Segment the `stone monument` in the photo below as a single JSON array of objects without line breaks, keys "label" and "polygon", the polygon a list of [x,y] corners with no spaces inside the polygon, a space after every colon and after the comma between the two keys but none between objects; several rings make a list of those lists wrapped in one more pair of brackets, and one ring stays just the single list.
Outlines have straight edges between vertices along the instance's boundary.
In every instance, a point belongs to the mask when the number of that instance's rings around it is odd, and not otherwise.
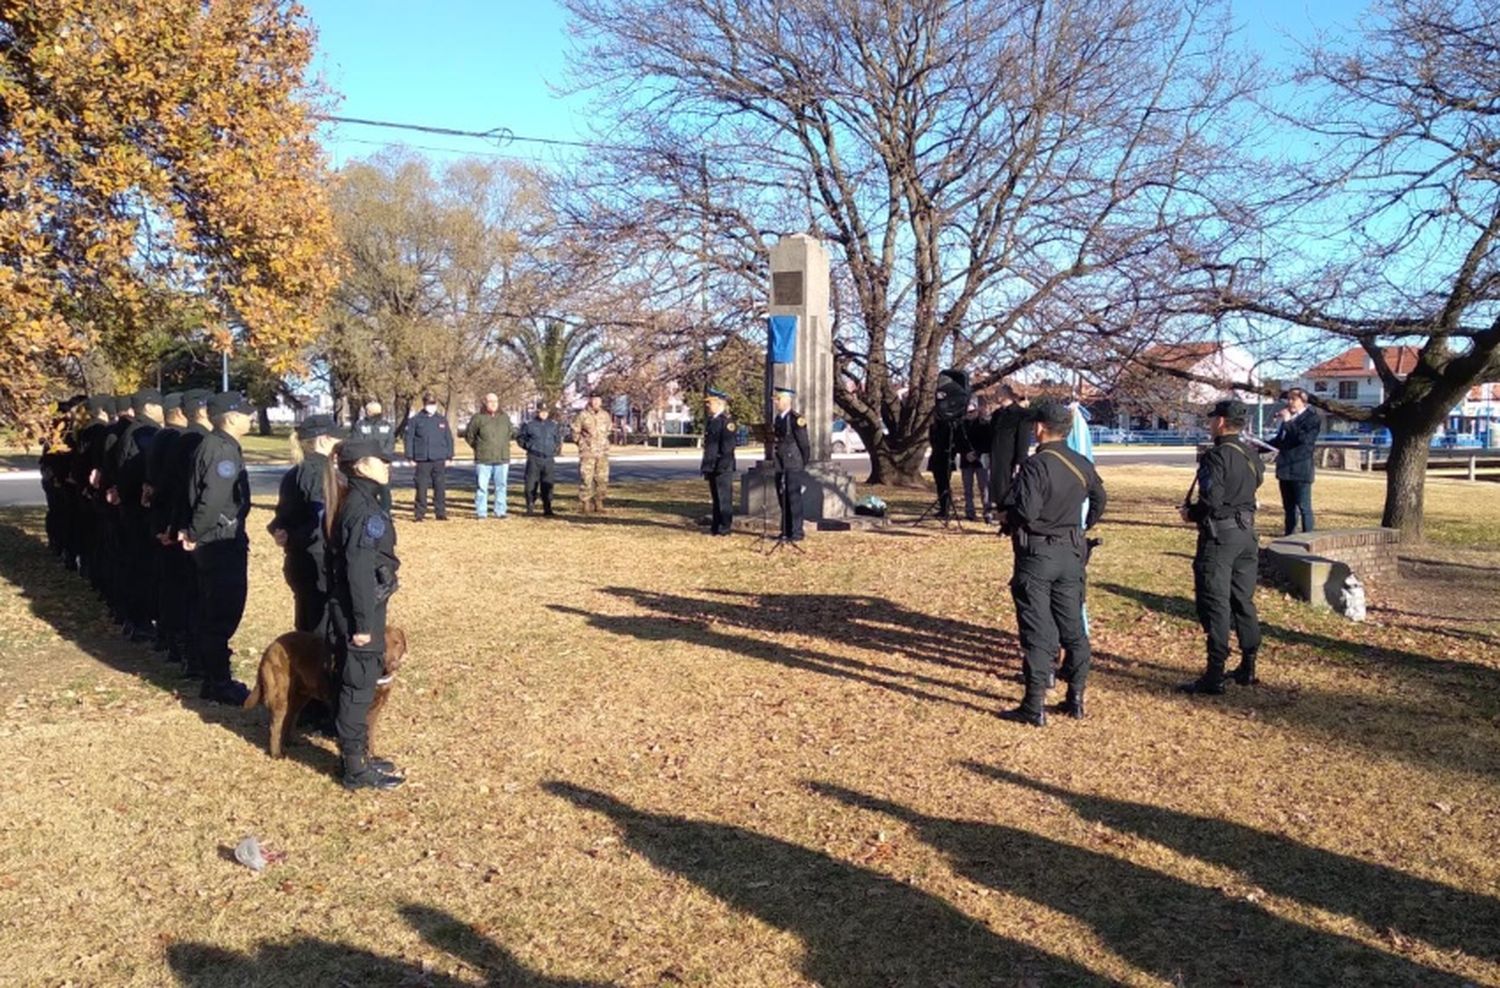
[{"label": "stone monument", "polygon": [[[804,233],[781,238],[770,252],[771,292],[769,315],[797,318],[795,343],[791,362],[774,363],[768,339],[765,393],[766,423],[773,421],[772,389],[785,386],[795,389],[794,408],[806,418],[811,454],[803,496],[805,521],[823,530],[848,529],[856,498],[853,478],[831,461],[834,373],[829,307],[830,289],[828,257],[820,241]],[[739,515],[746,524],[758,524],[764,508],[776,527],[780,519],[774,484],[775,464],[767,456],[743,475]]]}]

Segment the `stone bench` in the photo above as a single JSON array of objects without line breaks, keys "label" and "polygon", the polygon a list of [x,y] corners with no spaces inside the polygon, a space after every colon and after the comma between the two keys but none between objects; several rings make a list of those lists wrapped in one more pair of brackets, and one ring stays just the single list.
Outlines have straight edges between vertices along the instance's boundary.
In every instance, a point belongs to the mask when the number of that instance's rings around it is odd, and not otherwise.
[{"label": "stone bench", "polygon": [[1262,550],[1263,569],[1271,580],[1319,609],[1340,609],[1340,594],[1351,572],[1365,586],[1367,595],[1373,587],[1388,583],[1398,577],[1399,531],[1388,528],[1367,528],[1319,530],[1277,538]]}]

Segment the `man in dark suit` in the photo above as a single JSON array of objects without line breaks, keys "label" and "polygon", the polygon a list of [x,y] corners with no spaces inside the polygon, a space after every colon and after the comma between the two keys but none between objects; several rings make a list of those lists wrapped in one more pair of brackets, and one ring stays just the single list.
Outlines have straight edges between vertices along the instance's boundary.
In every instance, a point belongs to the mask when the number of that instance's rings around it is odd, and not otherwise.
[{"label": "man in dark suit", "polygon": [[991,501],[998,510],[1004,505],[1015,476],[1027,458],[1032,432],[1032,423],[1028,410],[1021,402],[1012,386],[1003,383],[998,390],[997,408],[990,417],[990,477]]},{"label": "man in dark suit", "polygon": [[1311,500],[1311,490],[1315,472],[1314,455],[1321,428],[1321,420],[1317,412],[1308,405],[1306,392],[1300,388],[1292,388],[1285,394],[1286,406],[1278,415],[1281,422],[1278,432],[1268,442],[1278,450],[1275,472],[1278,481],[1284,510],[1285,534],[1289,535],[1296,531],[1299,515],[1303,532],[1314,529],[1314,517]]},{"label": "man in dark suit", "polygon": [[776,413],[773,424],[774,449],[773,458],[776,465],[776,488],[781,511],[780,539],[798,542],[804,538],[802,493],[805,482],[805,468],[810,458],[810,446],[806,419],[791,407],[796,390],[789,388],[776,388],[774,394]]},{"label": "man in dark suit", "polygon": [[712,505],[711,535],[731,535],[733,512],[733,476],[736,470],[735,451],[738,427],[728,413],[728,394],[718,388],[710,387],[706,394],[707,415],[704,434],[701,472],[709,483]]},{"label": "man in dark suit", "polygon": [[415,501],[414,506],[414,521],[423,522],[426,513],[428,488],[432,488],[435,515],[438,520],[447,520],[445,471],[454,454],[454,442],[451,429],[446,418],[439,410],[436,396],[431,391],[424,394],[424,408],[411,418],[406,430],[404,442],[406,457],[414,462]]}]

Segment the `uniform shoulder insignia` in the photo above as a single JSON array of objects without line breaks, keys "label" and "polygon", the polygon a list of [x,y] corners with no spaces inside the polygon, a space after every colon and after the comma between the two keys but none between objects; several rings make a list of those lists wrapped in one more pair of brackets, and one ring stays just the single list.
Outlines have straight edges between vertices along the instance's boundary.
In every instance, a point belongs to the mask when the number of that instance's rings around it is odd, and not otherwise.
[{"label": "uniform shoulder insignia", "polygon": [[798,416],[797,421],[798,428],[799,427],[805,428],[807,426],[807,422],[806,418],[802,416]]},{"label": "uniform shoulder insignia", "polygon": [[234,476],[237,472],[233,460],[225,459],[219,461],[216,465],[215,470],[218,476],[224,479],[228,479]]},{"label": "uniform shoulder insignia", "polygon": [[377,515],[373,515],[366,519],[364,527],[365,534],[372,539],[377,539],[384,535],[387,525],[386,520],[381,516]]},{"label": "uniform shoulder insignia", "polygon": [[733,431],[737,430],[737,425],[734,421],[730,420],[726,422],[725,427],[726,430]]}]

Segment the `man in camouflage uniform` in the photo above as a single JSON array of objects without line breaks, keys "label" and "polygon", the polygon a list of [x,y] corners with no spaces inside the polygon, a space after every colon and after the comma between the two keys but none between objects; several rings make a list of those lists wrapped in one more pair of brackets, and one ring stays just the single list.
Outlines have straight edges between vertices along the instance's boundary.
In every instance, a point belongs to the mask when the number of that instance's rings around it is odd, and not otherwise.
[{"label": "man in camouflage uniform", "polygon": [[610,414],[602,409],[602,397],[596,394],[590,396],[587,407],[578,415],[573,424],[574,437],[579,449],[580,493],[580,512],[585,513],[600,513],[604,511],[609,479],[609,436],[612,423]]}]

